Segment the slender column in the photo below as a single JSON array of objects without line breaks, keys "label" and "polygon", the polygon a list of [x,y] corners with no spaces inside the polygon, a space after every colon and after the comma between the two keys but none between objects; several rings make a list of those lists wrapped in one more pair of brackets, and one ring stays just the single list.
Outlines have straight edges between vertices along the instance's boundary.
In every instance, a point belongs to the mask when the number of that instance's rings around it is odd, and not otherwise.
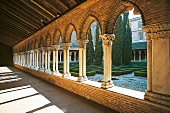
[{"label": "slender column", "polygon": [[42,56],[42,53],[40,48],[39,50],[39,59],[38,57],[39,61],[39,72],[41,70],[42,66],[41,61],[42,63],[42,58],[41,60]]},{"label": "slender column", "polygon": [[47,59],[48,57],[47,62],[47,68],[46,72],[49,73],[51,73],[50,65],[50,61],[51,49],[49,46],[47,49]]},{"label": "slender column", "polygon": [[112,59],[111,61],[112,49],[112,42],[115,38],[115,35],[111,34],[102,34],[104,35],[99,35],[99,36],[102,40],[104,48],[104,82],[103,82],[101,87],[104,88],[108,88],[113,87],[113,83],[111,79],[111,71],[112,63],[111,65]]},{"label": "slender column", "polygon": [[62,51],[60,51],[60,60],[59,61],[61,62]]},{"label": "slender column", "polygon": [[71,75],[69,71],[69,51],[71,44],[72,43],[63,43],[62,46],[63,46],[64,54],[64,72],[62,76],[63,77],[70,77]]},{"label": "slender column", "polygon": [[45,67],[44,72],[46,72],[47,68],[47,52],[48,52],[46,47],[45,54]]},{"label": "slender column", "polygon": [[136,51],[133,51],[134,55],[134,62],[136,59]]},{"label": "slender column", "polygon": [[76,50],[74,53],[74,61],[76,61]]},{"label": "slender column", "polygon": [[32,49],[32,61],[31,59],[32,63],[32,68],[34,68],[34,64],[35,60],[34,55],[34,51]]},{"label": "slender column", "polygon": [[35,51],[35,68],[34,66],[35,70],[38,70],[38,54],[39,50],[37,48]]},{"label": "slender column", "polygon": [[61,45],[54,45],[52,46],[53,50],[53,74],[60,75],[61,75],[58,70],[58,50],[60,46]]},{"label": "slender column", "polygon": [[41,65],[40,71],[42,71],[43,73],[44,69],[44,52],[45,54],[44,49],[45,48],[41,47],[41,51],[40,58],[41,62],[40,60],[40,67]]},{"label": "slender column", "polygon": [[86,74],[86,45],[88,42],[88,40],[79,40],[75,41],[79,44],[79,76],[77,80],[77,81],[81,82],[82,81],[88,80]]},{"label": "slender column", "polygon": [[39,55],[39,51],[37,49],[36,60],[37,58],[36,63],[36,67],[37,71],[39,67],[38,64],[39,60],[40,62]]}]

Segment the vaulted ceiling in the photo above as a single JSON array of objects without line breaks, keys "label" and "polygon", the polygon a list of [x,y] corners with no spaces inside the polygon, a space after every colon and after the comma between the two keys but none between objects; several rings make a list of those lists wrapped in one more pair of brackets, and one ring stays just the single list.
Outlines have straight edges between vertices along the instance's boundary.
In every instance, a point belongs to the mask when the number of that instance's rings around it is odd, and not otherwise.
[{"label": "vaulted ceiling", "polygon": [[12,47],[30,36],[51,22],[58,18],[62,15],[71,10],[75,7],[87,0],[0,0],[0,43],[2,43]]}]

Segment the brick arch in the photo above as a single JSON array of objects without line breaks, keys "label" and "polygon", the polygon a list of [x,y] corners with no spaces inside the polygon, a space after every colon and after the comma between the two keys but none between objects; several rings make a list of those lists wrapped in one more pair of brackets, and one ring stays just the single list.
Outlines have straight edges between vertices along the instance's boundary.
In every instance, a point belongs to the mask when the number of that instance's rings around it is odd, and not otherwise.
[{"label": "brick arch", "polygon": [[60,36],[62,36],[61,31],[58,29],[57,28],[54,32],[53,37],[53,45],[59,45],[60,43]]},{"label": "brick arch", "polygon": [[33,50],[34,48],[34,42],[32,40],[30,43],[30,50]]},{"label": "brick arch", "polygon": [[[118,17],[122,14],[129,10],[130,9],[135,8],[136,11],[137,9],[140,14],[142,19],[143,25],[147,24],[144,22],[146,22],[145,15],[143,12],[144,9],[146,11],[147,9],[149,13],[149,10],[147,6],[143,0],[141,5],[140,3],[141,6],[146,6],[141,8],[139,8],[141,7],[137,5],[137,2],[136,0],[136,3],[135,3],[131,1],[122,1],[116,4],[114,2],[110,4],[110,8],[111,7],[108,12],[109,15],[107,15],[106,23],[105,27],[105,31],[103,32],[110,34],[112,34],[114,29],[114,26]],[[142,0],[137,0],[139,1],[140,1]],[[125,3],[126,5],[126,6],[124,5]]]},{"label": "brick arch", "polygon": [[27,51],[31,50],[30,49],[30,43],[28,41],[27,46]]},{"label": "brick arch", "polygon": [[76,34],[77,37],[77,31],[75,27],[72,23],[71,23],[67,25],[65,31],[65,35],[64,39],[66,39],[61,41],[65,43],[66,42],[67,43],[71,43],[71,35],[73,30],[75,30]]},{"label": "brick arch", "polygon": [[43,37],[40,37],[39,42],[39,48],[44,47],[44,42]]},{"label": "brick arch", "polygon": [[39,45],[38,46],[38,41],[37,38],[34,42],[34,49],[38,49]]},{"label": "brick arch", "polygon": [[83,23],[81,32],[80,36],[81,34],[81,38],[83,38],[87,39],[87,34],[90,27],[93,22],[97,22],[99,25],[101,30],[101,25],[99,19],[96,17],[92,15],[88,15],[90,16],[87,16]]},{"label": "brick arch", "polygon": [[46,36],[45,41],[45,45],[46,47],[50,47],[52,44],[52,40],[50,35],[49,32]]}]

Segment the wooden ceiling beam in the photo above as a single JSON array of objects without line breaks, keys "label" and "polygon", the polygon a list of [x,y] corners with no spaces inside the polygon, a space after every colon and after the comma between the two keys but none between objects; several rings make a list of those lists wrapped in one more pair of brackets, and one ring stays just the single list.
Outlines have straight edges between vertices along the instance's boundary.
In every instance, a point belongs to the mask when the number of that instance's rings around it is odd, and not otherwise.
[{"label": "wooden ceiling beam", "polygon": [[1,9],[0,12],[2,14],[2,18],[3,16],[4,18],[13,20],[15,23],[21,24],[21,25],[26,27],[27,28],[31,30],[35,30],[35,28],[34,28],[28,24],[19,20],[19,19],[13,16],[14,17],[9,16],[11,15],[6,12],[3,12]]},{"label": "wooden ceiling beam", "polygon": [[32,32],[34,31],[30,30],[29,29],[22,26],[11,19],[7,19],[3,17],[0,17],[2,20],[0,21],[4,21],[2,22],[7,21],[7,23],[20,28],[21,29],[27,32],[28,33]]},{"label": "wooden ceiling beam", "polygon": [[31,0],[32,3],[36,5],[43,10],[54,18],[56,18],[55,15],[54,15],[44,8],[33,0]]},{"label": "wooden ceiling beam", "polygon": [[37,6],[38,5],[32,4],[34,3],[26,0],[21,0],[21,2],[22,2],[29,7],[37,12],[44,17],[48,19],[48,21],[49,21],[53,19],[51,15],[50,15],[46,12]]},{"label": "wooden ceiling beam", "polygon": [[58,2],[64,7],[67,9],[70,9],[70,5],[64,0],[59,0],[56,2]]},{"label": "wooden ceiling beam", "polygon": [[21,15],[18,15],[13,11],[9,8],[7,8],[7,7],[3,5],[4,6],[0,5],[2,6],[4,11],[8,12],[10,15],[15,17],[28,24],[37,29],[41,28],[40,27],[31,22],[27,19]]},{"label": "wooden ceiling beam", "polygon": [[14,12],[12,13],[20,17],[21,17],[27,21],[35,25],[40,27],[44,25],[43,24],[42,25],[41,20],[38,20],[34,17],[33,17],[29,14],[23,11],[24,10],[18,7],[17,8],[13,2],[13,4],[8,2],[6,1],[8,0],[5,0],[3,3],[2,7],[4,10],[4,8],[9,10],[10,12]]},{"label": "wooden ceiling beam", "polygon": [[[60,8],[59,5],[58,5],[54,2],[51,1],[53,0],[46,0],[42,2],[47,2],[43,4],[49,4],[46,6],[50,6],[54,11],[59,13],[62,14],[63,13],[63,9]],[[57,16],[57,13],[54,14]]]}]

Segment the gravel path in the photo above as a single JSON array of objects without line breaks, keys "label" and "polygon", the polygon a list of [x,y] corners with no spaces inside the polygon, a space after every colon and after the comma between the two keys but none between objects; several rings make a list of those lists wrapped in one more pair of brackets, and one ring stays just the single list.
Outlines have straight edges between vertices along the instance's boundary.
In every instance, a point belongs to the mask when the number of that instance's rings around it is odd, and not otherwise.
[{"label": "gravel path", "polygon": [[[117,86],[125,88],[134,90],[138,91],[145,92],[147,88],[147,78],[145,77],[140,77],[134,76],[134,73],[130,73],[132,74],[127,74],[119,76],[112,76],[114,85]],[[103,80],[103,75],[101,74],[95,74],[97,75],[88,77],[89,80],[102,82]]]}]

